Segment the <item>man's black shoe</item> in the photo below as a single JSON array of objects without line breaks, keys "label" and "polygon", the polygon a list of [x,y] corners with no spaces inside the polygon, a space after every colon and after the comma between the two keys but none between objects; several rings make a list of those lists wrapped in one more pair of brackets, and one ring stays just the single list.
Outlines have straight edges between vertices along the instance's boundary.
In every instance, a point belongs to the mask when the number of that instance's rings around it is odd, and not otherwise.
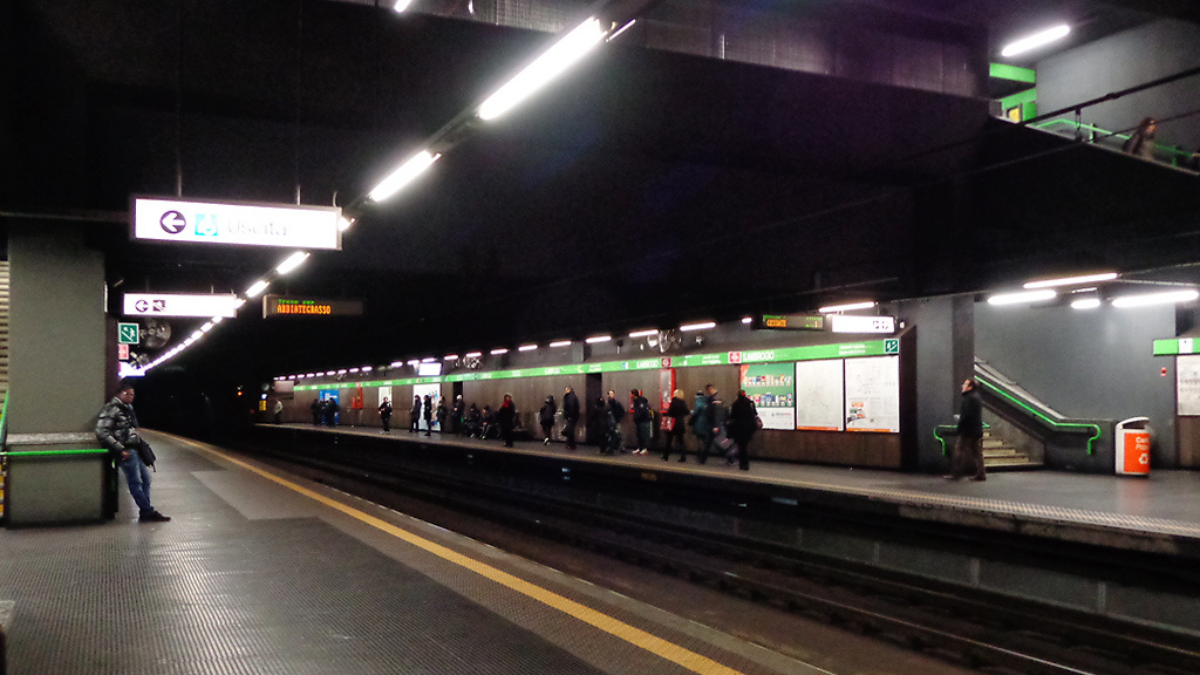
[{"label": "man's black shoe", "polygon": [[149,514],[140,517],[138,522],[167,522],[171,520],[171,518],[164,515],[157,511],[154,511]]}]

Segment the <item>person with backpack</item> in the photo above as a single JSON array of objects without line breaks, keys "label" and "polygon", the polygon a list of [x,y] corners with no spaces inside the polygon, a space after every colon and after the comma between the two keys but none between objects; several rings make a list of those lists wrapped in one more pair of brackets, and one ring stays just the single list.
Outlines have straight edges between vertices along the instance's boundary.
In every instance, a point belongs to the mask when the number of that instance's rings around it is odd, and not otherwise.
[{"label": "person with backpack", "polygon": [[653,417],[649,402],[639,389],[631,389],[632,404],[631,408],[637,439],[637,448],[633,454],[647,455],[651,439]]},{"label": "person with backpack", "polygon": [[702,438],[702,442],[699,460],[699,464],[705,464],[710,453],[719,452],[727,447],[729,442],[726,436],[724,427],[726,419],[725,409],[715,386],[709,383],[705,388],[705,400],[703,410],[703,430],[705,434]]}]

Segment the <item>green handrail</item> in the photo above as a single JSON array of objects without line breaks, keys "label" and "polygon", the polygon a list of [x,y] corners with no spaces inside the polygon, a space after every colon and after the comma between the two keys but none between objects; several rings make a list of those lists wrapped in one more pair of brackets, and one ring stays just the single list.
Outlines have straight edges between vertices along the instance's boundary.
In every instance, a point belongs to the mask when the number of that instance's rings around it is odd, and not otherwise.
[{"label": "green handrail", "polygon": [[78,455],[85,455],[106,454],[109,452],[104,449],[66,449],[64,450],[48,450],[26,451],[11,451],[0,452],[0,456],[7,457],[55,456]]},{"label": "green handrail", "polygon": [[6,447],[7,439],[7,410],[10,397],[8,391],[5,391],[3,408],[0,411],[0,450]]},{"label": "green handrail", "polygon": [[[1091,125],[1067,119],[1056,119],[1030,125],[1032,127],[1041,129],[1056,125],[1067,125],[1077,130],[1086,130],[1094,134],[1098,133],[1108,137],[1124,140],[1131,139],[1130,135],[1115,132]],[[1157,143],[1152,143],[1157,150],[1171,157],[1171,165],[1177,167],[1181,159],[1186,160],[1191,158],[1193,153]]]},{"label": "green handrail", "polygon": [[997,384],[988,381],[976,374],[976,380],[986,388],[1050,426],[1056,431],[1067,433],[1079,433],[1090,429],[1094,434],[1088,439],[1087,450],[1088,455],[1094,455],[1093,443],[1102,435],[1102,430],[1099,425],[1092,423],[1073,423],[1059,422],[1030,406],[1010,393],[1005,391]]}]

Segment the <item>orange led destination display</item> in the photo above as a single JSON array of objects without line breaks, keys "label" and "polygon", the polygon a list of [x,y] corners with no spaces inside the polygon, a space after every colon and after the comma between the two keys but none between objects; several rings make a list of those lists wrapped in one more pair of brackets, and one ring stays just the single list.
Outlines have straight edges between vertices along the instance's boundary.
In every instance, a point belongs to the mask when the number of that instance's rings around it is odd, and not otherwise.
[{"label": "orange led destination display", "polygon": [[317,317],[340,316],[363,316],[363,304],[362,300],[304,298],[274,295],[264,295],[263,300],[263,318],[276,317]]},{"label": "orange led destination display", "polygon": [[757,329],[792,330],[813,330],[820,331],[825,329],[825,317],[821,315],[757,315],[752,318],[752,328]]}]

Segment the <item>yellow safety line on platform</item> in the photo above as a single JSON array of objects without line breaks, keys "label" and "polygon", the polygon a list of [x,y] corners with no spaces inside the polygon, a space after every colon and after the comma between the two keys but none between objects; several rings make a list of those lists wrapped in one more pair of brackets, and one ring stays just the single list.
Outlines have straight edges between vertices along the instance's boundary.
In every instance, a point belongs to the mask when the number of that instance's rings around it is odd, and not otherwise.
[{"label": "yellow safety line on platform", "polygon": [[743,675],[739,672],[708,658],[536,585],[426,539],[404,529],[313,491],[219,451],[176,436],[178,441],[214,455],[332,508],[450,562],[465,568],[643,649],[701,675]]}]

